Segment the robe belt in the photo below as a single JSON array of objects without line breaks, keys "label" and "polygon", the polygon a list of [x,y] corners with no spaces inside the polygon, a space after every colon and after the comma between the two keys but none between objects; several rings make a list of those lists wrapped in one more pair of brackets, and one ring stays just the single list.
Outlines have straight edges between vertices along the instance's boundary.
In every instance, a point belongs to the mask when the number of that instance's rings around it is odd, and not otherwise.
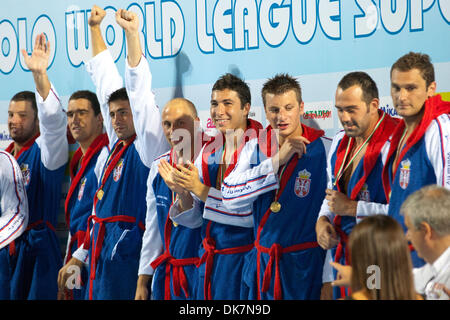
[{"label": "robe belt", "polygon": [[[120,215],[112,216],[104,218],[100,218],[92,214],[88,219],[87,223],[87,227],[86,236],[84,244],[84,249],[89,249],[91,244],[90,237],[90,224],[92,220],[99,225],[97,236],[97,239],[93,245],[90,269],[90,278],[89,299],[92,300],[93,288],[93,280],[95,280],[96,272],[96,267],[102,248],[104,238],[105,234],[105,223],[122,222],[135,223],[136,218],[132,216]],[[137,224],[141,229],[145,229],[142,223]]]},{"label": "robe belt", "polygon": [[[272,269],[275,262],[275,272],[274,295],[274,300],[282,300],[282,291],[279,262],[283,254],[298,251],[314,248],[319,246],[317,242],[308,242],[297,244],[283,248],[279,243],[275,243],[269,248],[262,246],[255,241],[255,246],[258,251],[264,253],[269,254],[270,257],[264,273],[262,286],[261,291],[263,292],[267,292],[272,279]],[[258,280],[259,278],[259,267],[258,269]]]},{"label": "robe belt", "polygon": [[247,245],[229,248],[220,249],[216,249],[216,245],[214,239],[210,237],[205,237],[202,242],[205,251],[200,260],[197,267],[206,262],[205,267],[205,271],[204,290],[205,300],[212,300],[211,287],[211,277],[212,269],[214,261],[214,256],[217,254],[234,254],[248,252],[254,247],[253,243]]},{"label": "robe belt", "polygon": [[172,266],[173,273],[172,280],[173,284],[174,294],[179,297],[181,293],[180,289],[183,289],[186,298],[190,297],[189,296],[188,283],[183,267],[189,265],[197,265],[200,259],[197,257],[178,259],[174,258],[167,250],[165,252],[153,261],[150,265],[154,270],[163,263],[166,262],[165,281],[165,291],[164,300],[171,300],[170,289],[170,284],[171,276],[170,269]]},{"label": "robe belt", "polygon": [[[57,232],[56,231],[53,225],[49,222],[41,219],[41,220],[36,221],[28,225],[25,231],[29,231],[44,223],[46,224],[48,228],[55,232]],[[16,253],[15,239],[9,245],[9,252],[10,256],[14,256]]]}]

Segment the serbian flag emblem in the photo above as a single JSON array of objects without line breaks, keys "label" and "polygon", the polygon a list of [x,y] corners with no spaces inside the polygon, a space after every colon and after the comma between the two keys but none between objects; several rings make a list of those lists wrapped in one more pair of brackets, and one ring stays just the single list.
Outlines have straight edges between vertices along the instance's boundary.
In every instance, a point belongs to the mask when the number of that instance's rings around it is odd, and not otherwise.
[{"label": "serbian flag emblem", "polygon": [[116,183],[120,178],[122,173],[123,167],[123,159],[120,159],[116,166],[115,166],[113,174],[113,178]]},{"label": "serbian flag emblem", "polygon": [[410,171],[411,163],[408,158],[407,160],[402,161],[401,164],[399,180],[399,184],[402,189],[406,189],[408,187],[410,176]]},{"label": "serbian flag emblem", "polygon": [[312,174],[305,169],[299,172],[295,182],[294,192],[298,197],[302,198],[308,195],[310,190],[311,181],[310,177],[311,175]]}]

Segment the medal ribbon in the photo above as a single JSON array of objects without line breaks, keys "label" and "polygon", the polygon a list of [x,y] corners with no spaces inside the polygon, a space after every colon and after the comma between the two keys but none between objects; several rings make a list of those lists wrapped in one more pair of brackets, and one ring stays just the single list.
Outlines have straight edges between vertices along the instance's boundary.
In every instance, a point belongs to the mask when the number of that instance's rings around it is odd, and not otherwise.
[{"label": "medal ribbon", "polygon": [[[280,184],[281,186],[281,182],[285,171],[287,167],[286,163],[281,170],[280,174],[278,175],[279,177]],[[276,191],[273,203],[275,203],[279,198],[279,193],[280,189],[279,187]]]},{"label": "medal ribbon", "polygon": [[[108,145],[108,138],[106,134],[101,134],[93,141],[86,151],[85,155],[82,154],[81,148],[77,149],[70,163],[70,167],[71,183],[65,202],[65,214],[67,226],[70,228],[70,220],[69,203],[73,193],[78,185],[81,179],[84,175],[85,170],[93,157],[102,150],[103,147]],[[79,168],[77,171],[74,171],[74,167],[78,164]]]},{"label": "medal ribbon", "polygon": [[[296,166],[298,161],[298,158],[295,153],[291,158],[284,166],[281,170],[280,174],[279,175],[279,182],[280,186],[279,187],[276,191],[273,203],[277,202],[280,197],[282,192],[288,181],[290,177],[292,172]],[[282,180],[286,176],[285,173],[286,169],[288,169],[287,179]]]},{"label": "medal ribbon", "polygon": [[350,148],[352,144],[352,137],[349,139],[342,163],[335,180],[333,184],[333,186],[337,186],[336,185],[343,174],[349,167],[361,151],[369,142],[373,135],[380,125],[383,120],[385,116],[385,113],[383,113],[382,117],[379,119],[375,127],[370,134],[359,148],[358,148],[353,156],[349,161],[345,167],[344,169],[344,167]]},{"label": "medal ribbon", "polygon": [[224,179],[225,169],[226,164],[225,163],[226,150],[225,149],[225,143],[224,143],[222,151],[222,159],[220,165],[219,163],[219,168],[217,178],[216,186],[218,186],[219,191],[220,189],[220,187]]},{"label": "medal ribbon", "polygon": [[116,144],[113,150],[109,155],[105,164],[100,180],[101,184],[95,195],[94,200],[94,207],[99,199],[98,197],[98,193],[103,190],[104,185],[111,173],[123,154],[131,144],[132,144],[136,137],[134,134],[131,139],[126,143],[122,140],[117,143]]}]

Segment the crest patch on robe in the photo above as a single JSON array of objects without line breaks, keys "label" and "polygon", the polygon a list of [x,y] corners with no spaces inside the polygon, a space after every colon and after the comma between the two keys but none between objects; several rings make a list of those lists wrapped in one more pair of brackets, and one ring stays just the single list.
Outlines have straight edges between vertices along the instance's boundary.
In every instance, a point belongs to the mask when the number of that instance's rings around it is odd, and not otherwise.
[{"label": "crest patch on robe", "polygon": [[29,185],[31,177],[31,172],[29,168],[29,165],[25,163],[21,164],[20,166],[23,178],[24,185],[27,186]]},{"label": "crest patch on robe", "polygon": [[295,182],[294,192],[298,197],[302,198],[308,195],[310,190],[311,181],[310,177],[311,175],[312,174],[305,169],[303,169],[303,170],[299,172]]},{"label": "crest patch on robe", "polygon": [[406,189],[408,187],[410,176],[410,171],[411,163],[408,158],[407,160],[402,161],[401,164],[399,180],[399,184],[402,189]]},{"label": "crest patch on robe", "polygon": [[82,199],[84,192],[86,182],[87,178],[85,177],[81,182],[80,187],[77,198],[79,202]]},{"label": "crest patch on robe", "polygon": [[370,193],[368,189],[368,185],[366,184],[364,184],[360,191],[358,195],[358,199],[363,201],[370,202]]},{"label": "crest patch on robe", "polygon": [[123,167],[123,159],[120,159],[116,165],[114,169],[113,176],[114,181],[117,182],[120,178],[122,173]]}]

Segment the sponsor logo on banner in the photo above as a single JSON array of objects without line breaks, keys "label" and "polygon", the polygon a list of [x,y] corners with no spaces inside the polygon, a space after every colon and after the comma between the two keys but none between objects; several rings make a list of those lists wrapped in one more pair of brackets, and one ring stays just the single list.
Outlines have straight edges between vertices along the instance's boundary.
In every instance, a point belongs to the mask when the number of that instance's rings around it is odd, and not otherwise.
[{"label": "sponsor logo on banner", "polygon": [[123,167],[123,159],[120,159],[116,165],[113,172],[113,178],[116,183],[120,178],[122,173]]},{"label": "sponsor logo on banner", "polygon": [[294,192],[298,197],[302,198],[308,195],[310,190],[311,178],[310,180],[311,173],[305,169],[299,172],[295,182]]},{"label": "sponsor logo on banner", "polygon": [[309,126],[314,127],[318,126],[322,129],[329,129],[333,128],[333,123],[332,112],[334,104],[332,101],[322,101],[318,102],[305,102],[304,107],[304,113],[302,117],[302,122]]},{"label": "sponsor logo on banner", "polygon": [[408,187],[410,176],[410,169],[411,163],[408,158],[407,160],[402,161],[401,164],[399,182],[400,186],[402,189],[406,189]]},{"label": "sponsor logo on banner", "polygon": [[392,99],[391,96],[382,96],[384,97],[380,97],[379,109],[381,110],[392,117],[399,118],[401,117],[397,114],[397,113],[392,103]]}]

